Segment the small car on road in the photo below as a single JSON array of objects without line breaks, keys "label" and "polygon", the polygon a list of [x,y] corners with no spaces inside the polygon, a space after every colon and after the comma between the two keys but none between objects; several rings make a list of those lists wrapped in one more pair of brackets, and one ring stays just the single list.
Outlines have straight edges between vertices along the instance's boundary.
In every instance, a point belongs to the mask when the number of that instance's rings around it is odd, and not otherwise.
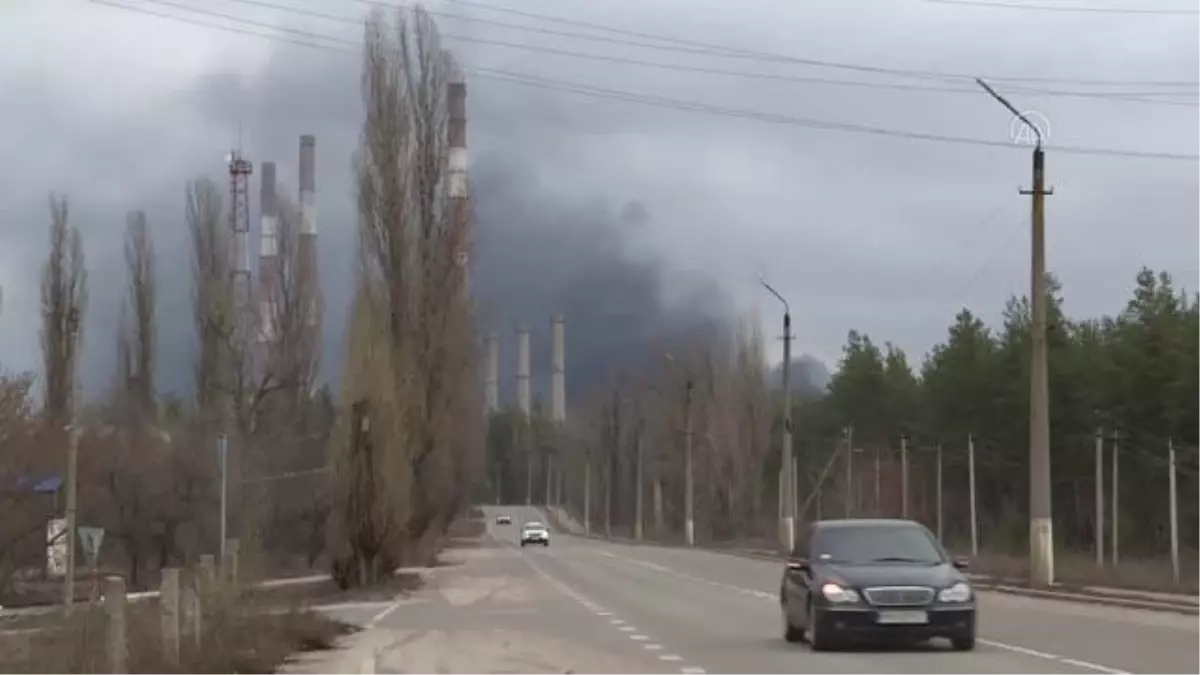
[{"label": "small car on road", "polygon": [[509,525],[513,522],[511,516],[505,515],[498,515],[495,520],[496,525]]},{"label": "small car on road", "polygon": [[780,592],[784,638],[790,642],[807,642],[814,651],[834,648],[851,641],[896,641],[920,642],[933,638],[948,638],[954,650],[973,650],[976,639],[976,612],[975,595],[962,571],[967,565],[964,559],[952,559],[926,527],[914,521],[894,519],[848,519],[818,521],[799,537],[784,569]]},{"label": "small car on road", "polygon": [[550,541],[550,537],[548,529],[545,525],[537,521],[530,521],[523,525],[521,533],[520,545],[523,547],[529,544],[540,544],[548,548]]}]

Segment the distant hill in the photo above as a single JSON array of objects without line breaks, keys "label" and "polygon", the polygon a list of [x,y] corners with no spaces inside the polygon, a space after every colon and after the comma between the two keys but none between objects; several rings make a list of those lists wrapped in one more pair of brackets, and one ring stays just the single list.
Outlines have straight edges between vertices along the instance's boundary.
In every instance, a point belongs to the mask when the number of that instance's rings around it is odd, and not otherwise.
[{"label": "distant hill", "polygon": [[[790,374],[791,382],[791,388],[794,394],[804,397],[818,396],[824,393],[831,377],[829,369],[818,359],[808,354],[793,358]],[[782,363],[772,368],[769,374],[769,382],[772,389],[782,389]]]}]

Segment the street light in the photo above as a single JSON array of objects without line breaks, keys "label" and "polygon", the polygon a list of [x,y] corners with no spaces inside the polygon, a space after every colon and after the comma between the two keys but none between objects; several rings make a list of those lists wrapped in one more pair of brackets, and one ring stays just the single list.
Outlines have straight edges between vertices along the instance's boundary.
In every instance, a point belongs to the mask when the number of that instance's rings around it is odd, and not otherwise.
[{"label": "street light", "polygon": [[780,469],[782,477],[780,498],[783,504],[779,526],[780,543],[786,553],[790,554],[794,548],[795,526],[795,498],[792,493],[794,487],[792,477],[792,421],[790,380],[791,344],[791,327],[790,306],[786,299],[759,275],[758,279],[761,285],[777,298],[784,306],[783,328],[784,352],[783,360],[782,381],[784,391],[783,410],[783,433]]},{"label": "street light", "polygon": [[[686,380],[685,387],[684,420],[685,452],[685,538],[688,546],[695,546],[694,525],[694,502],[692,422],[691,408],[694,383],[689,369],[683,368]],[[674,365],[680,365],[670,352],[664,352],[665,358]]]},{"label": "street light", "polygon": [[1044,167],[1043,138],[1041,130],[984,81],[976,77],[978,84],[1035,133],[1036,143],[1033,153],[1033,190],[1020,192],[1032,196],[1031,241],[1030,407],[1029,414],[1030,438],[1030,543],[1031,581],[1035,586],[1050,586],[1054,578],[1049,433],[1048,362],[1046,338],[1046,311],[1047,299],[1045,258],[1044,197],[1052,192],[1044,188]]}]

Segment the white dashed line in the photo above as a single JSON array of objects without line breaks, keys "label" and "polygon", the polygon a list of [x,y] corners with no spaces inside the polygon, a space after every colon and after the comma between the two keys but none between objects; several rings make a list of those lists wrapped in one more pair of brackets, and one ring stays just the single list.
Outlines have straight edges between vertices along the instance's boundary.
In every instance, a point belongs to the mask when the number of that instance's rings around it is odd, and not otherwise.
[{"label": "white dashed line", "polygon": [[643,645],[643,648],[650,651],[657,651],[662,649],[661,645],[653,643],[648,643]]},{"label": "white dashed line", "polygon": [[1015,645],[979,638],[977,642],[994,647],[1039,658],[1055,661],[1111,675],[1127,675],[1127,671],[1116,669],[1085,661],[1068,658],[1054,654],[1031,649]]},{"label": "white dashed line", "polygon": [[629,636],[631,640],[638,641],[647,641],[648,637],[644,635],[640,634],[633,634]]},{"label": "white dashed line", "polygon": [[605,611],[596,611],[597,616],[604,617],[608,617],[612,615],[611,612]]},{"label": "white dashed line", "polygon": [[678,655],[674,654],[663,654],[659,656],[659,660],[668,661],[682,661],[682,657]]},{"label": "white dashed line", "polygon": [[1115,668],[1109,668],[1108,665],[1101,665],[1097,663],[1093,663],[1072,658],[1063,658],[1061,661],[1079,668],[1085,668],[1089,670],[1095,670],[1099,673],[1104,673],[1107,675],[1134,675],[1127,670],[1118,670]]},{"label": "white dashed line", "polygon": [[615,618],[610,620],[610,624],[615,626],[619,626],[624,624],[625,622],[624,621],[620,619]]},{"label": "white dashed line", "polygon": [[707,672],[704,669],[696,667],[682,667],[679,672],[689,675],[703,675]]},{"label": "white dashed line", "polygon": [[625,632],[632,632],[636,630],[634,627],[627,625],[618,626],[618,630]]}]

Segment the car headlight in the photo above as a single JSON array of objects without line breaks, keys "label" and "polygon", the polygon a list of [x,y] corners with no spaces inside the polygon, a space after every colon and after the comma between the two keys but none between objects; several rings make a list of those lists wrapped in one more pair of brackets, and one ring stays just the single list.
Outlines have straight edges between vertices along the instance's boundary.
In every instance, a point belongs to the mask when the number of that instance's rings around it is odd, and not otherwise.
[{"label": "car headlight", "polygon": [[966,583],[960,582],[948,588],[940,591],[938,595],[938,601],[952,603],[965,602],[971,599],[971,589]]},{"label": "car headlight", "polygon": [[852,589],[844,588],[836,583],[825,583],[821,589],[822,595],[830,602],[839,604],[848,603],[855,603],[859,601],[859,596],[857,592]]}]

